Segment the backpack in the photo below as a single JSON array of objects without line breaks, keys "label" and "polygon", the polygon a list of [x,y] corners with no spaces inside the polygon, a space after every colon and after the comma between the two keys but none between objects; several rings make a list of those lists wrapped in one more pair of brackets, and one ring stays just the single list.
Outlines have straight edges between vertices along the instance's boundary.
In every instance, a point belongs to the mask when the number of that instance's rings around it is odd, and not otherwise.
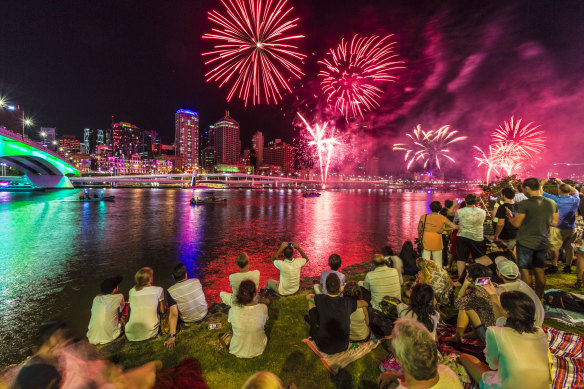
[{"label": "backpack", "polygon": [[570,293],[563,291],[550,291],[545,294],[544,299],[544,303],[549,306],[554,308],[558,308],[580,313],[584,313],[584,299],[577,297]]},{"label": "backpack", "polygon": [[371,331],[378,337],[385,337],[391,335],[393,328],[394,321],[398,319],[397,305],[402,302],[398,299],[393,297],[385,296],[380,303],[380,307],[381,311],[378,311],[371,308],[368,309],[369,318]]}]

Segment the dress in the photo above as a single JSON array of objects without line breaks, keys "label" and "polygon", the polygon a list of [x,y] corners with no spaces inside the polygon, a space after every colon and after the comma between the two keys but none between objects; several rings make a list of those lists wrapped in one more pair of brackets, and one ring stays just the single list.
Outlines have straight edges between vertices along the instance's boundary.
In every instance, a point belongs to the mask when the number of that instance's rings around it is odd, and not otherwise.
[{"label": "dress", "polygon": [[228,320],[232,325],[233,334],[229,348],[229,352],[240,358],[252,358],[262,354],[267,344],[267,337],[264,331],[264,327],[268,318],[268,310],[266,304],[255,304],[257,305],[245,306],[235,305],[229,309]]}]

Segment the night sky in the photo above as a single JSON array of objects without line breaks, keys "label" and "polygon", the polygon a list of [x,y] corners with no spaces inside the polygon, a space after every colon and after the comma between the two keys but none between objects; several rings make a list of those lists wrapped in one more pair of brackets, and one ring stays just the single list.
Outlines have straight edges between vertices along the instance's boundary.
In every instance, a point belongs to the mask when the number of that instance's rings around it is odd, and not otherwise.
[{"label": "night sky", "polygon": [[[226,103],[227,89],[205,81],[201,52],[211,48],[211,44],[200,37],[211,27],[206,17],[207,11],[220,7],[219,0],[185,1],[21,1],[11,0],[2,2],[0,30],[0,93],[13,103],[22,105],[39,125],[56,126],[59,133],[80,135],[83,128],[107,128],[114,114],[117,120],[131,122],[142,128],[158,130],[167,144],[173,140],[173,112],[180,107],[199,111],[202,127],[213,124],[227,108],[240,123],[244,148],[255,130],[262,130],[267,139],[280,138],[291,140],[296,137],[292,119],[298,109],[315,118],[327,117],[329,111],[318,95],[317,61],[343,37],[349,38],[354,34],[395,34],[397,49],[406,66],[396,83],[386,85],[380,109],[367,116],[365,121],[378,142],[376,152],[384,162],[396,157],[390,145],[420,122],[425,128],[449,124],[472,138],[470,143],[484,146],[486,134],[513,114],[541,124],[551,140],[546,163],[557,159],[577,161],[584,142],[584,2],[576,0],[540,1],[404,1],[290,0],[301,20],[299,30],[306,36],[300,47],[308,56],[303,67],[306,77],[292,84],[295,89],[277,106],[244,107],[238,99]],[[330,117],[337,120],[340,130],[349,133],[363,124]],[[470,169],[469,153],[460,152],[458,170]]]}]

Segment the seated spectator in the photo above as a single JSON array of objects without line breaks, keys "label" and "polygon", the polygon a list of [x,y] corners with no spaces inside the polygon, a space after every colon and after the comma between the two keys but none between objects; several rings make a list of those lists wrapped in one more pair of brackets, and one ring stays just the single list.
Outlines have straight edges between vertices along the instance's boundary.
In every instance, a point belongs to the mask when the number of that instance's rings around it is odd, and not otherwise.
[{"label": "seated spectator", "polygon": [[235,303],[230,309],[228,315],[228,321],[231,322],[233,334],[229,348],[230,353],[240,358],[252,358],[262,354],[267,344],[268,339],[264,331],[264,327],[268,319],[268,310],[266,304],[260,304],[255,301],[257,290],[254,282],[250,280],[243,280],[240,284],[237,293]]},{"label": "seated spectator", "polygon": [[164,299],[164,292],[162,288],[157,286],[152,286],[153,278],[153,270],[148,267],[143,267],[134,275],[135,285],[130,291],[129,294],[130,318],[125,328],[126,337],[131,341],[140,341],[149,339],[157,336],[160,326],[160,320],[159,313],[163,314],[165,310]]},{"label": "seated spectator", "polygon": [[384,258],[388,263],[389,267],[394,268],[398,271],[400,282],[403,286],[403,277],[402,275],[404,272],[403,262],[400,257],[394,254],[393,249],[389,246],[384,246],[382,249],[382,254]]},{"label": "seated spectator", "polygon": [[351,318],[351,314],[360,308],[367,307],[367,303],[362,300],[355,300],[354,298],[340,297],[340,281],[337,275],[333,273],[329,274],[325,282],[328,294],[308,295],[309,305],[308,319],[310,326],[310,335],[316,344],[320,351],[329,354],[334,354],[347,350],[350,338]]},{"label": "seated spectator", "polygon": [[397,308],[399,317],[414,319],[423,324],[431,333],[433,337],[437,340],[436,330],[440,317],[439,313],[435,307],[436,302],[433,289],[429,285],[420,283],[414,286],[411,292],[410,301],[409,305],[403,303],[399,304]]},{"label": "seated spectator", "polygon": [[248,378],[248,379],[244,384],[241,389],[284,389],[283,385],[279,377],[270,372],[264,371],[263,372],[259,372]]},{"label": "seated spectator", "polygon": [[188,279],[186,267],[183,263],[179,263],[173,270],[173,277],[176,283],[168,289],[169,327],[170,325],[169,338],[164,345],[169,349],[173,348],[175,344],[178,320],[186,324],[194,323],[202,321],[207,314],[208,311],[206,299],[200,282],[197,278]]},{"label": "seated spectator", "polygon": [[251,280],[256,284],[256,288],[259,288],[260,274],[259,270],[249,271],[249,260],[248,256],[244,251],[238,255],[236,259],[236,263],[240,270],[236,273],[231,274],[229,277],[229,282],[232,289],[232,293],[224,292],[220,292],[221,303],[231,306],[236,296],[239,285],[243,280],[247,279]]},{"label": "seated spectator", "polygon": [[[302,267],[308,262],[308,258],[297,243],[289,243],[283,242],[277,252],[272,256],[271,260],[276,268],[280,271],[280,281],[269,279],[266,284],[265,288],[268,290],[272,290],[282,296],[286,296],[294,294],[299,290],[300,280],[300,272]],[[302,258],[293,258],[295,248],[302,255]],[[284,256],[284,261],[276,259],[282,252]]]},{"label": "seated spectator", "polygon": [[[495,259],[502,256],[510,260],[515,262],[515,256],[513,252],[508,247],[506,243],[500,240],[494,240],[490,245],[490,252],[482,257],[476,259],[475,262],[485,266],[489,267],[493,275],[491,280],[495,283],[503,283],[503,280],[500,279],[497,274],[497,266],[495,262]],[[466,267],[461,275],[460,279],[466,278],[467,270]]]},{"label": "seated spectator", "polygon": [[[350,315],[350,334],[349,338],[351,342],[363,342],[369,340],[371,335],[371,331],[369,327],[369,315],[366,307],[359,308]],[[343,291],[343,296],[349,298],[356,300],[363,300],[360,286],[354,281],[348,281]]]},{"label": "seated spectator", "polygon": [[443,245],[442,234],[446,229],[453,230],[458,227],[444,216],[440,214],[442,207],[441,203],[437,201],[433,201],[430,205],[430,209],[431,213],[422,216],[419,221],[418,228],[418,234],[423,245],[423,251],[422,256],[428,260],[432,259],[440,267],[442,267],[442,257]]},{"label": "seated spectator", "polygon": [[375,254],[372,258],[373,270],[367,273],[364,281],[362,285],[365,289],[371,292],[371,304],[372,308],[380,311],[379,304],[385,296],[395,297],[401,301],[401,286],[399,280],[399,275],[396,269],[388,267],[383,255],[379,254]]},{"label": "seated spectator", "polygon": [[403,375],[387,372],[381,374],[378,380],[378,388],[383,389],[388,389],[392,388],[403,389],[409,388],[462,389],[463,387],[456,373],[451,370],[448,366],[439,364],[439,356],[435,339],[430,333],[420,322],[410,319],[399,319],[395,324],[392,334],[391,342],[395,358],[403,370]]},{"label": "seated spectator", "polygon": [[[479,264],[471,264],[468,269],[468,274],[458,293],[458,297],[454,302],[455,307],[459,310],[457,321],[457,326],[456,333],[453,340],[460,342],[469,323],[472,323],[475,334],[484,342],[486,333],[486,328],[496,324],[495,314],[487,292],[482,288],[476,285],[477,281],[493,277],[489,268]],[[465,293],[470,289],[469,294]]]},{"label": "seated spectator", "polygon": [[421,283],[430,285],[434,292],[435,297],[439,306],[444,306],[450,304],[453,291],[453,286],[452,281],[445,269],[437,266],[435,262],[420,257],[417,262],[420,269],[417,276],[416,283]]},{"label": "seated spectator", "polygon": [[100,284],[101,293],[94,298],[91,310],[91,319],[88,327],[87,338],[91,344],[107,344],[118,338],[121,334],[122,328],[121,314],[125,309],[126,305],[123,294],[118,293],[119,285],[122,281],[122,277],[119,276],[106,279]]},{"label": "seated spectator", "polygon": [[[547,336],[542,329],[534,325],[535,315],[535,306],[531,298],[524,293],[515,291],[516,292],[504,292],[500,297],[500,307],[508,313],[508,318],[504,327],[489,327],[486,333],[486,343],[485,354],[488,365],[483,363],[473,356],[466,354],[462,354],[459,359],[473,379],[480,384],[480,388],[513,388],[546,389],[550,387],[551,379],[551,374],[548,356],[549,351]],[[492,289],[492,296],[497,299],[496,293]]]},{"label": "seated spectator", "polygon": [[314,284],[314,290],[316,294],[327,294],[325,282],[328,275],[334,273],[339,277],[341,284],[341,290],[345,284],[345,275],[337,270],[341,267],[341,257],[337,254],[331,254],[328,259],[328,263],[330,270],[323,271],[320,276],[320,284]]},{"label": "seated spectator", "polygon": [[418,271],[416,264],[416,260],[418,256],[415,250],[412,242],[408,240],[403,243],[401,250],[399,254],[399,257],[402,261],[404,272],[404,274],[411,275],[415,275]]}]

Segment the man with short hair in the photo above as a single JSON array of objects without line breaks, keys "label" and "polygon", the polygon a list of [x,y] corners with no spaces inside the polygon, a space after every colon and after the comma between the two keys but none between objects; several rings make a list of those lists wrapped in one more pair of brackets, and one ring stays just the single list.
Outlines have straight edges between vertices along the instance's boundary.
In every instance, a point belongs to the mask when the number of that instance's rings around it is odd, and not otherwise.
[{"label": "man with short hair", "polygon": [[120,317],[126,306],[123,294],[118,293],[119,285],[123,279],[121,275],[103,280],[100,286],[101,293],[94,298],[91,310],[91,319],[88,327],[87,338],[91,344],[104,344],[112,342],[121,335],[122,324]]},{"label": "man with short hair", "polygon": [[[577,239],[576,220],[576,216],[580,203],[580,199],[578,191],[571,186],[562,182],[559,178],[555,180],[559,185],[558,191],[559,197],[543,191],[543,196],[554,201],[558,208],[558,222],[556,226],[550,227],[550,250],[552,253],[551,266],[546,271],[547,274],[557,273],[557,269],[560,248],[564,248],[566,264],[563,270],[564,273],[572,273],[571,268],[574,252],[572,244]],[[541,183],[542,186],[549,182],[549,179],[544,179]]]},{"label": "man with short hair", "polygon": [[464,270],[470,254],[474,260],[486,254],[486,246],[484,240],[484,232],[483,225],[487,214],[484,210],[477,207],[477,196],[474,194],[468,194],[465,198],[466,207],[457,211],[457,216],[459,227],[459,231],[456,238],[455,251],[455,258],[457,262],[457,271],[460,278]]},{"label": "man with short hair", "polygon": [[179,263],[173,270],[173,277],[176,281],[175,285],[168,288],[169,321],[170,331],[169,338],[164,344],[168,349],[172,349],[175,345],[177,325],[179,317],[182,322],[186,324],[199,322],[203,320],[208,311],[206,299],[202,287],[201,283],[197,278],[188,279],[186,267],[183,263]]},{"label": "man with short hair", "polygon": [[[268,280],[265,287],[268,290],[272,290],[282,296],[288,296],[294,294],[299,290],[300,280],[300,273],[301,269],[309,260],[297,243],[291,243],[283,242],[276,253],[272,256],[271,260],[274,265],[280,272],[280,280],[278,281],[271,279]],[[294,252],[294,248],[300,253],[302,258],[293,258]],[[285,258],[283,261],[277,259],[282,252]]]},{"label": "man with short hair", "polygon": [[508,210],[514,215],[516,211],[516,207],[514,201],[515,193],[513,189],[509,188],[504,188],[501,193],[504,202],[497,208],[496,215],[497,220],[494,237],[494,240],[501,240],[506,243],[509,250],[513,251],[515,246],[518,229],[513,226],[506,217]]},{"label": "man with short hair", "polygon": [[323,271],[320,276],[320,284],[314,284],[314,290],[316,294],[327,294],[326,285],[325,281],[329,274],[336,274],[339,278],[341,285],[341,290],[345,284],[345,276],[346,275],[337,270],[341,267],[341,259],[340,255],[336,254],[331,254],[328,259],[328,263],[330,270]]},{"label": "man with short hair", "polygon": [[239,272],[231,274],[229,277],[229,282],[232,289],[232,293],[225,292],[221,291],[220,293],[221,303],[231,306],[234,300],[238,290],[240,283],[244,280],[252,280],[255,284],[257,289],[259,289],[260,274],[259,270],[249,271],[249,260],[248,256],[244,251],[238,255],[236,259],[236,263],[240,270]]},{"label": "man with short hair", "polygon": [[462,389],[463,387],[456,373],[447,366],[439,363],[439,356],[435,339],[425,326],[415,319],[404,319],[395,321],[391,339],[392,349],[396,360],[403,369],[403,375],[390,372],[381,373],[378,380],[378,389],[387,389],[394,388],[398,389],[415,388],[442,389]]},{"label": "man with short hair", "polygon": [[401,288],[398,271],[394,268],[390,268],[387,263],[382,254],[375,254],[372,258],[373,270],[367,273],[364,282],[358,283],[364,288],[371,292],[371,306],[376,310],[381,310],[379,305],[385,296],[395,297],[401,301]]},{"label": "man with short hair", "polygon": [[522,201],[527,200],[527,197],[524,193],[523,188],[521,184],[519,184],[515,190],[515,194],[514,199],[515,204],[517,204]]},{"label": "man with short hair", "polygon": [[517,260],[522,279],[531,286],[533,276],[535,279],[535,290],[538,297],[542,299],[545,286],[545,274],[544,270],[549,242],[549,228],[558,224],[558,208],[555,202],[542,196],[540,183],[537,178],[528,178],[523,183],[523,189],[528,198],[517,205],[517,211],[516,216],[507,211],[507,217],[514,227],[519,228],[516,246]]}]

